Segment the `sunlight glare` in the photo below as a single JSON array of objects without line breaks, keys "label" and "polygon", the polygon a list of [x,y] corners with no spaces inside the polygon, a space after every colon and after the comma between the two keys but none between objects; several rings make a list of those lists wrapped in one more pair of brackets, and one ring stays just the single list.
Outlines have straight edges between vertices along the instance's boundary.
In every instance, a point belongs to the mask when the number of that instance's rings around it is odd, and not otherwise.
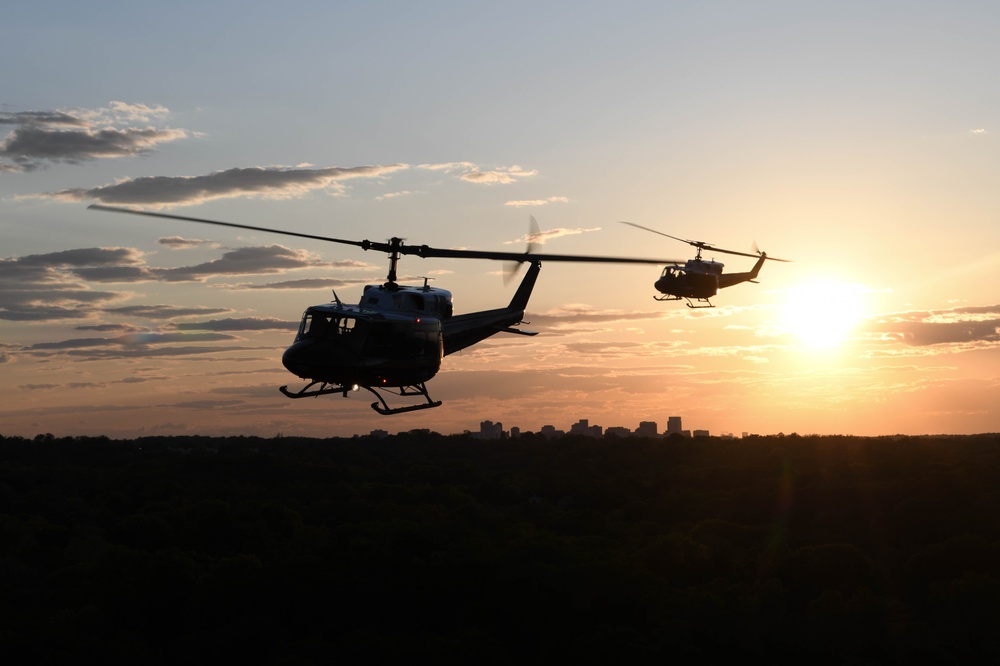
[{"label": "sunlight glare", "polygon": [[814,349],[829,349],[839,347],[847,340],[851,332],[864,317],[864,290],[860,285],[841,282],[830,279],[802,284],[788,292],[785,303],[783,328],[798,339],[804,346]]}]

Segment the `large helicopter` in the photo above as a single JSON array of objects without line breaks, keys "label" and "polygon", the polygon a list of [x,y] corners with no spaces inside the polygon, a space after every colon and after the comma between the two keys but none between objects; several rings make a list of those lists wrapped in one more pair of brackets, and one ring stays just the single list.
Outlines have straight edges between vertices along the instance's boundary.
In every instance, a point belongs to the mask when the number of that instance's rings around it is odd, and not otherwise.
[{"label": "large helicopter", "polygon": [[[785,262],[791,261],[768,256],[765,252],[757,250],[753,254],[719,248],[702,241],[697,241],[680,238],[630,222],[621,223],[686,243],[696,248],[696,257],[685,262],[668,262],[654,286],[661,295],[653,297],[657,300],[662,301],[686,299],[689,308],[710,308],[714,306],[709,299],[717,294],[718,290],[744,282],[755,282],[761,268],[766,260]],[[737,273],[723,273],[724,264],[713,260],[702,260],[702,250],[756,258],[757,261],[750,271]]]},{"label": "large helicopter", "polygon": [[[519,328],[543,261],[661,264],[666,260],[572,255],[536,254],[530,242],[526,253],[446,249],[406,244],[398,237],[385,242],[357,241],[177,215],[94,204],[91,209],[210,224],[344,244],[387,253],[390,259],[386,283],[365,286],[358,305],[344,304],[335,293],[333,302],[310,306],[303,313],[295,339],[281,357],[286,370],[309,382],[298,390],[278,387],[283,395],[295,399],[340,393],[344,397],[363,388],[375,395],[378,400],[370,405],[379,414],[388,415],[441,406],[442,402],[431,399],[425,383],[439,372],[443,357],[473,345],[500,332],[532,336],[538,333]],[[421,287],[397,284],[397,265],[401,254],[425,257],[501,260],[518,266],[526,262],[529,266],[510,302],[502,308],[455,315],[451,291],[429,286],[427,277]],[[392,408],[386,398],[393,395],[423,400]]]}]

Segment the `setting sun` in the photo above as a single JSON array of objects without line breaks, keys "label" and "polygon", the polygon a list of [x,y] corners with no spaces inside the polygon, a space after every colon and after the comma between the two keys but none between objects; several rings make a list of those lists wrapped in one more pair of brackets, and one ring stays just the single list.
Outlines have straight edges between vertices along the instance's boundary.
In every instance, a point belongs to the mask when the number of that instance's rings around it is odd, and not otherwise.
[{"label": "setting sun", "polygon": [[804,346],[815,349],[828,349],[839,347],[847,338],[864,316],[864,289],[859,285],[846,283],[831,279],[803,284],[789,291],[784,306],[783,328],[798,339]]}]

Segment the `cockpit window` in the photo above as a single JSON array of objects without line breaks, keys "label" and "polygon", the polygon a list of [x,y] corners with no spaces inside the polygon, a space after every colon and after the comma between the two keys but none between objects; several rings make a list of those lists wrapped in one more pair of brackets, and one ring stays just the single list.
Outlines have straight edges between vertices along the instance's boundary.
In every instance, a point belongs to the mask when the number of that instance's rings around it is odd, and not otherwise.
[{"label": "cockpit window", "polygon": [[356,322],[355,317],[343,317],[333,316],[318,312],[305,312],[301,327],[300,337],[315,339],[351,333],[354,329]]}]

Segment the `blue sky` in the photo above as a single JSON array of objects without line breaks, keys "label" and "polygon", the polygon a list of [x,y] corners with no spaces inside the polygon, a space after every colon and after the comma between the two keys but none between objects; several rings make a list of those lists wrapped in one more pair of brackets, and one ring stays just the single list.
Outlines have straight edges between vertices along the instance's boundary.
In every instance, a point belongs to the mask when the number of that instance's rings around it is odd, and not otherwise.
[{"label": "blue sky", "polygon": [[[629,427],[680,413],[689,425],[718,432],[979,432],[1000,427],[997,267],[1000,256],[996,75],[1000,8],[987,2],[747,3],[205,3],[127,3],[24,3],[7,10],[0,28],[0,258],[8,286],[0,292],[0,433],[119,434],[158,432],[346,434],[425,427],[455,433],[487,418],[528,429],[577,421]],[[296,381],[278,363],[292,323],[307,305],[329,300],[331,286],[347,301],[386,273],[383,258],[348,248],[86,211],[88,203],[121,203],[138,207],[354,239],[399,237],[440,247],[520,250],[531,214],[550,235],[545,252],[686,259],[689,247],[616,223],[625,220],[741,251],[759,246],[796,263],[765,266],[759,285],[741,285],[718,294],[715,311],[696,311],[651,299],[657,267],[546,265],[528,310],[538,338],[499,338],[447,360],[429,389],[446,404],[427,413],[380,419],[360,400],[287,402],[275,386]],[[455,293],[459,312],[494,307],[511,297],[496,264],[410,259],[400,267],[407,276],[430,275]],[[746,270],[741,258],[727,257],[727,269]],[[310,288],[276,288],[297,279]]]}]

